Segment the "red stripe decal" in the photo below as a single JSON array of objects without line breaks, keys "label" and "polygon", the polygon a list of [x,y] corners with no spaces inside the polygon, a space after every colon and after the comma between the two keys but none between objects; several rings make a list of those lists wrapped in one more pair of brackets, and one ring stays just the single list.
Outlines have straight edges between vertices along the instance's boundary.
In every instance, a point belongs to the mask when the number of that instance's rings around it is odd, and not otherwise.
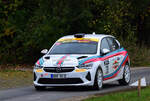
[{"label": "red stripe decal", "polygon": [[104,57],[100,58],[96,58],[90,59],[84,62],[83,64],[90,63],[90,62],[103,61],[109,58],[114,56],[121,55],[125,56],[127,52],[128,51],[121,51],[123,52],[119,52],[115,54]]},{"label": "red stripe decal", "polygon": [[63,56],[60,60],[59,60],[57,65],[61,65],[64,61],[68,55]]}]

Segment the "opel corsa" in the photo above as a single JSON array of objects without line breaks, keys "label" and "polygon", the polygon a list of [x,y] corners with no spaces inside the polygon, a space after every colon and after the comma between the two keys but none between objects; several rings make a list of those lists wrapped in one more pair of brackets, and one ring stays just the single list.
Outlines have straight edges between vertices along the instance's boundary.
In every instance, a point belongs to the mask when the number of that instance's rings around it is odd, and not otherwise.
[{"label": "opel corsa", "polygon": [[82,34],[78,34],[65,36],[57,40],[55,43],[49,50],[45,49],[40,52],[46,54],[38,60],[35,64],[33,72],[34,72],[34,86],[36,90],[41,90],[47,88],[45,87],[64,86],[92,86],[98,90],[101,89],[104,83],[108,83],[113,81],[117,81],[122,85],[128,85],[130,81],[131,76],[130,73],[130,64],[129,57],[127,52],[120,44],[116,39],[116,38],[110,35],[98,34]]}]

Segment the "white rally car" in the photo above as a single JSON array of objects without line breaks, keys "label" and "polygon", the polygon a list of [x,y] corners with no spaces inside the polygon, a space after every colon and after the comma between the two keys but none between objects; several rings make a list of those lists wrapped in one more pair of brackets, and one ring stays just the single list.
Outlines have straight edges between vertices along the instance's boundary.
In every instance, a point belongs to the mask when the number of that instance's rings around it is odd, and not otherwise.
[{"label": "white rally car", "polygon": [[130,73],[130,63],[127,51],[126,51],[114,37],[110,35],[96,34],[74,34],[76,35],[71,35],[65,36],[61,38],[57,41],[55,43],[50,49],[50,50],[45,49],[40,52],[46,54],[38,60],[35,64],[33,72],[34,72],[34,86],[36,90],[41,90],[49,86],[92,86],[97,89],[101,89],[103,84],[106,83],[118,80],[118,81],[121,85],[125,85],[129,84],[131,76]]}]

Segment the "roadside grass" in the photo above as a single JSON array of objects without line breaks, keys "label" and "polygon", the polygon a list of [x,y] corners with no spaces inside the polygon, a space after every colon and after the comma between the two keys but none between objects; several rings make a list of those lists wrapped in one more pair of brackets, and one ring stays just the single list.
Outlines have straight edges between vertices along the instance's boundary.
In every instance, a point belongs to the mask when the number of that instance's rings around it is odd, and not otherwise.
[{"label": "roadside grass", "polygon": [[121,92],[113,93],[106,95],[103,96],[101,95],[89,98],[88,98],[82,101],[150,101],[150,87],[145,87],[147,88],[143,88],[141,91],[141,95],[142,96],[138,97],[138,92],[134,90],[135,91],[131,91]]},{"label": "roadside grass", "polygon": [[4,70],[2,71],[6,70],[4,71],[11,70],[32,70],[33,69],[33,65],[23,64],[0,64],[0,71]]},{"label": "roadside grass", "polygon": [[5,70],[0,69],[0,90],[4,89],[13,88],[25,86],[31,85],[33,81],[32,71],[27,70],[29,71],[18,70],[8,69],[3,69]]}]

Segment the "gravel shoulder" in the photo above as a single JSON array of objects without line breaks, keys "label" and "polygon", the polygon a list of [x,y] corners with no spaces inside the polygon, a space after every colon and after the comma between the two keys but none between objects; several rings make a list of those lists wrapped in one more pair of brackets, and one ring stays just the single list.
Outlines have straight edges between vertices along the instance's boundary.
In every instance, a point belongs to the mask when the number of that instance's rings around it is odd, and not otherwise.
[{"label": "gravel shoulder", "polygon": [[4,70],[0,71],[0,86],[1,84],[0,89],[1,90],[12,88],[22,87],[32,85],[33,78],[32,73],[32,71],[27,71],[13,70]]}]

